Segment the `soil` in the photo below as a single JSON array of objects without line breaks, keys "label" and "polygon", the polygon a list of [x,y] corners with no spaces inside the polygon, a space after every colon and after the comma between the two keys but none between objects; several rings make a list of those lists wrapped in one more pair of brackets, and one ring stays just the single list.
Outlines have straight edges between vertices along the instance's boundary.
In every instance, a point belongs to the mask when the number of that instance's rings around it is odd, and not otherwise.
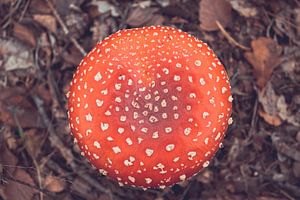
[{"label": "soil", "polygon": [[[242,200],[246,199],[263,200],[300,200],[300,0],[219,0],[214,1],[200,0],[146,0],[142,1],[118,0],[65,0],[0,0],[0,174],[0,200],[46,200],[57,199],[68,200],[153,199],[160,200],[167,199]],[[130,187],[120,187],[117,183],[98,173],[80,154],[78,147],[73,143],[68,126],[65,94],[68,90],[72,75],[84,54],[90,50],[96,42],[120,29],[145,26],[150,25],[165,25],[177,27],[199,38],[209,44],[223,63],[229,75],[232,88],[233,102],[233,123],[229,128],[222,147],[209,166],[189,180],[164,189],[143,190]]]}]

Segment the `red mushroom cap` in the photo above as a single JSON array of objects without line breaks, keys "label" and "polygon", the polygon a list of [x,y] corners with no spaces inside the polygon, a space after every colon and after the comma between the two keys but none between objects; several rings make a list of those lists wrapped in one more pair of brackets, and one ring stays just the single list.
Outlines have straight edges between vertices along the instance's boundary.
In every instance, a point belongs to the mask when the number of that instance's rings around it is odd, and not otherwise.
[{"label": "red mushroom cap", "polygon": [[119,31],[100,42],[92,50],[81,62],[73,78],[68,96],[69,117],[71,130],[83,154],[99,171],[123,184],[148,188],[169,186],[192,176],[208,165],[210,160],[218,149],[229,123],[231,123],[231,114],[232,100],[228,78],[223,66],[210,48],[206,44],[185,32],[169,27],[153,26]]}]

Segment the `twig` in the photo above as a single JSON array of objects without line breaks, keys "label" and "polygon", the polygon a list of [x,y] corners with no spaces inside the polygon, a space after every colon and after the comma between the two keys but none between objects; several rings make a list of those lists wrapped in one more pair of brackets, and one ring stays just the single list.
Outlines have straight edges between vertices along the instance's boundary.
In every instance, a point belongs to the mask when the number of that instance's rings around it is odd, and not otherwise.
[{"label": "twig", "polygon": [[86,55],[86,51],[84,49],[77,41],[73,36],[68,33],[70,33],[68,28],[64,22],[63,21],[58,12],[51,1],[52,0],[45,0],[52,12],[56,19],[60,25],[65,35],[69,37],[71,42],[72,42],[75,47],[79,50],[82,55]]},{"label": "twig", "polygon": [[25,142],[25,148],[31,158],[36,169],[37,173],[38,186],[40,190],[39,193],[40,200],[43,200],[44,198],[43,192],[41,190],[43,189],[42,184],[42,180],[40,167],[33,154],[31,147],[32,145],[30,140],[28,139],[26,139],[26,135],[24,135],[24,133],[23,129],[20,124],[19,120],[16,115],[14,111],[12,112],[14,120],[18,128],[19,133],[24,140]]},{"label": "twig", "polygon": [[51,143],[52,146],[57,147],[60,152],[67,162],[69,164],[71,164],[73,161],[73,155],[69,149],[65,147],[65,146],[58,136],[57,136],[53,127],[50,121],[47,116],[43,106],[43,101],[38,97],[34,95],[32,97],[35,104],[40,115],[45,126],[47,127],[49,135],[49,139]]},{"label": "twig", "polygon": [[250,48],[238,43],[235,39],[230,36],[230,35],[224,28],[220,23],[219,21],[216,21],[216,23],[221,32],[230,43],[244,50],[245,50],[249,51],[250,49]]},{"label": "twig", "polygon": [[[110,198],[112,200],[115,198],[110,190],[105,188],[98,183],[94,178],[87,174],[77,173],[76,173],[80,178],[100,192],[103,193],[107,194]],[[52,170],[53,170],[59,174],[65,173],[64,172],[64,170],[55,162],[51,160],[50,159],[47,163],[47,167],[48,167]],[[73,170],[74,169],[78,169],[78,167],[74,162],[72,165]]]},{"label": "twig", "polygon": [[[32,185],[28,183],[18,179],[15,179],[12,174],[9,174],[9,176],[5,176],[4,178],[11,181],[21,184],[28,187],[36,190],[43,193],[44,194],[50,196],[54,198],[56,198],[56,197],[55,193],[53,193],[45,189],[42,189],[34,185]],[[7,172],[7,170],[5,171]],[[7,174],[9,173],[5,173]]]}]

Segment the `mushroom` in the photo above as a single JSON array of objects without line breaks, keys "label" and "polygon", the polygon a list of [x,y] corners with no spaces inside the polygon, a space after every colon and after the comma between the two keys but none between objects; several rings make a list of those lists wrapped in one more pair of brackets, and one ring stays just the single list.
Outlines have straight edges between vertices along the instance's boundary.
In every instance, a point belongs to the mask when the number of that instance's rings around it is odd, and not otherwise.
[{"label": "mushroom", "polygon": [[233,99],[230,93],[230,86],[226,72],[223,66],[212,50],[203,42],[185,32],[175,28],[160,26],[152,26],[118,31],[97,44],[85,57],[79,65],[73,77],[68,95],[68,114],[72,134],[77,142],[84,156],[103,174],[118,181],[120,185],[131,185],[145,188],[158,187],[163,188],[184,180],[199,172],[202,168],[207,167],[211,159],[219,148],[224,137],[228,124],[232,123],[231,112]]}]

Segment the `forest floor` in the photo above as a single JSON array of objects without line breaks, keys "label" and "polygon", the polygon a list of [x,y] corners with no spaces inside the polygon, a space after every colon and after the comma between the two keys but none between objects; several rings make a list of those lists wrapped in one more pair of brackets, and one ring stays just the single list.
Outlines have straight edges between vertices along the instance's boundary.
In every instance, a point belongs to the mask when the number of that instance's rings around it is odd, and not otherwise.
[{"label": "forest floor", "polygon": [[[57,199],[68,200],[153,199],[185,200],[189,199],[218,200],[293,200],[300,199],[300,0],[206,0],[146,0],[142,1],[116,0],[107,1],[85,0],[0,0],[0,200],[46,200]],[[119,187],[117,183],[99,174],[80,154],[69,133],[66,111],[66,96],[72,75],[84,54],[90,50],[96,42],[120,29],[160,24],[178,27],[205,41],[212,47],[227,69],[232,87],[234,123],[230,127],[220,150],[209,166],[191,179],[169,188],[145,191],[130,187]]]}]

